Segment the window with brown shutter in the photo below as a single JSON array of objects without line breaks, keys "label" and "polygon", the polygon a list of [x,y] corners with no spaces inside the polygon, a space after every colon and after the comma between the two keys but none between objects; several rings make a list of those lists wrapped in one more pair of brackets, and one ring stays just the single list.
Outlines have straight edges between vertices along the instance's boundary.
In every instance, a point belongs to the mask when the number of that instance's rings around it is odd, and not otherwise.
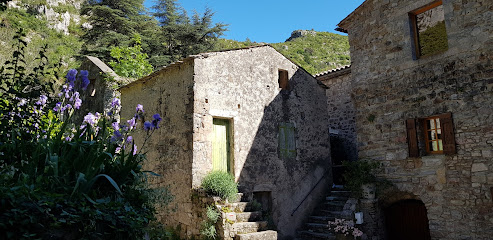
[{"label": "window with brown shutter", "polygon": [[409,157],[419,157],[419,151],[417,135],[416,126],[416,120],[414,119],[408,119],[406,122],[407,131],[407,135],[409,152]]},{"label": "window with brown shutter", "polygon": [[[444,154],[448,155],[456,153],[455,138],[451,112],[440,115],[417,119],[410,119],[406,120],[407,136],[409,152],[409,157],[419,157],[420,153],[433,154]],[[421,152],[420,150],[420,146],[425,146],[424,147]],[[417,120],[421,123],[418,125],[416,124]],[[419,143],[419,141],[423,141],[421,145]],[[420,129],[417,129],[419,125]]]}]

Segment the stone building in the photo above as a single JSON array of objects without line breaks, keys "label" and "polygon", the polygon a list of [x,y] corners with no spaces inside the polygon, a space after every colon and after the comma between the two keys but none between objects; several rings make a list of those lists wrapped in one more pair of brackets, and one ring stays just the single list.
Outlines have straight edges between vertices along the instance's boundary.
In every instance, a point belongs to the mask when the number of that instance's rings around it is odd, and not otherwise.
[{"label": "stone building", "polygon": [[[268,205],[273,223],[278,231],[280,239],[289,239],[295,235],[295,231],[332,184],[329,134],[328,127],[327,100],[324,86],[304,70],[269,46],[259,46],[247,48],[194,55],[121,88],[122,100],[122,117],[133,115],[136,104],[144,104],[145,114],[160,113],[163,118],[161,126],[147,143],[149,163],[146,168],[163,176],[154,180],[154,185],[167,186],[174,198],[168,206],[168,211],[161,211],[158,219],[169,226],[179,227],[182,237],[197,236],[201,223],[192,203],[193,189],[198,188],[204,176],[212,170],[223,170],[232,173],[239,185],[240,191],[247,195],[252,195]],[[142,142],[145,132],[135,138]]]},{"label": "stone building", "polygon": [[382,164],[380,176],[391,181],[394,186],[381,195],[379,201],[361,203],[374,212],[365,215],[366,233],[374,239],[492,239],[493,233],[493,19],[493,0],[454,0],[446,1],[420,0],[367,0],[339,24],[339,30],[348,33],[352,63],[351,70],[352,97],[356,111],[356,124],[359,158],[372,159]]},{"label": "stone building", "polygon": [[353,161],[358,160],[355,119],[355,109],[354,104],[351,98],[351,70],[350,66],[344,66],[340,68],[331,70],[314,75],[315,78],[327,86],[326,92],[327,100],[327,104],[329,115],[329,126],[331,149],[333,175],[334,183],[340,185],[344,184],[342,177],[343,172],[342,161]]},{"label": "stone building", "polygon": [[125,79],[119,76],[108,66],[97,57],[85,56],[78,70],[87,70],[90,82],[85,91],[80,91],[81,97],[84,103],[79,111],[77,111],[73,117],[74,121],[78,123],[81,123],[85,115],[90,112],[94,113],[97,112],[101,113],[108,112],[111,107],[111,103],[113,98],[121,96],[119,92],[115,90],[118,85],[128,83],[130,79]]}]

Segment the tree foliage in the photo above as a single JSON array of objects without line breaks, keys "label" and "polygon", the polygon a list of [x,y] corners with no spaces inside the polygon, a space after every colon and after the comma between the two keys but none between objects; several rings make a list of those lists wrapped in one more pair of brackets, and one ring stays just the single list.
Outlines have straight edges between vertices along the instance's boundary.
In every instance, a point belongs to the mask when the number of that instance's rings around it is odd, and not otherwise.
[{"label": "tree foliage", "polygon": [[154,15],[159,21],[160,31],[157,37],[161,43],[155,50],[151,60],[154,65],[165,65],[184,57],[201,52],[212,50],[216,39],[224,33],[227,25],[220,23],[213,24],[212,19],[215,13],[210,9],[206,8],[202,15],[195,11],[190,19],[185,10],[179,6],[177,0],[158,0],[156,5],[153,7],[155,11]]},{"label": "tree foliage", "polygon": [[142,53],[141,38],[139,34],[135,34],[133,39],[135,43],[133,46],[125,47],[111,47],[111,57],[117,61],[112,60],[108,63],[118,75],[123,77],[138,78],[145,76],[152,72],[153,68],[151,64],[147,60],[147,53]]},{"label": "tree foliage", "polygon": [[137,33],[143,36],[147,36],[154,30],[156,30],[157,25],[156,21],[145,13],[145,9],[143,5],[143,0],[88,0],[81,10],[81,13],[89,16],[88,23],[92,26],[83,37],[84,43],[83,53],[89,55],[98,57],[102,60],[107,62],[111,60],[110,51],[111,47],[118,46],[124,47],[129,46],[132,42],[132,36]]}]

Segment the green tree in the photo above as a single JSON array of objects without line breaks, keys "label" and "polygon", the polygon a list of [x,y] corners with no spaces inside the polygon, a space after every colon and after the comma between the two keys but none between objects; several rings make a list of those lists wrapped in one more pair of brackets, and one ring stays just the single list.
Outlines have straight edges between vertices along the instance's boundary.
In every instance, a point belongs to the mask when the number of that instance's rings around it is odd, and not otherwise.
[{"label": "green tree", "polygon": [[193,14],[192,18],[188,17],[187,12],[179,6],[177,0],[158,0],[156,5],[152,8],[155,10],[154,16],[158,19],[161,29],[159,38],[161,45],[161,49],[157,49],[161,56],[160,61],[155,63],[158,65],[166,65],[183,57],[205,51],[212,50],[216,39],[226,31],[226,25],[221,23],[212,24],[212,18],[214,14],[211,9],[206,8],[202,15],[196,12]]},{"label": "green tree", "polygon": [[142,53],[141,38],[139,34],[135,34],[133,40],[136,43],[132,46],[126,47],[111,47],[111,55],[116,61],[113,60],[109,62],[110,65],[113,69],[119,76],[135,78],[139,78],[147,75],[152,72],[153,68],[151,64],[147,60],[148,57],[146,53]]},{"label": "green tree", "polygon": [[[110,54],[110,48],[113,46],[129,46],[132,42],[132,37],[136,32],[142,35],[145,41],[149,39],[148,37],[152,29],[157,29],[157,22],[145,13],[145,9],[143,3],[144,0],[88,0],[83,7],[81,13],[89,16],[88,20],[92,27],[86,33],[83,37],[85,41],[83,53],[99,57],[104,61],[108,61],[111,59]],[[147,43],[142,45],[146,47]]]}]

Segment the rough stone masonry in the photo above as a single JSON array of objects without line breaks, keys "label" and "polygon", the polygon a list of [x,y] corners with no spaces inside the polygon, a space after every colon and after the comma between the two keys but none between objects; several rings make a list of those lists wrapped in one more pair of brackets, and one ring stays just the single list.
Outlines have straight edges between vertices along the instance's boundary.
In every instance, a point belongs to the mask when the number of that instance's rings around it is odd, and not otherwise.
[{"label": "rough stone masonry", "polygon": [[[356,109],[356,121],[360,158],[369,158],[380,162],[383,167],[380,176],[390,180],[396,188],[378,201],[379,210],[383,212],[388,205],[407,199],[416,199],[422,201],[426,208],[431,239],[491,239],[493,235],[493,202],[492,198],[493,178],[493,0],[457,0],[443,1],[448,50],[433,55],[420,57],[414,56],[412,26],[410,22],[410,13],[433,2],[429,0],[408,1],[404,0],[367,0],[338,25],[349,34],[352,64],[351,69],[352,96]],[[407,119],[420,119],[451,112],[457,153],[451,155],[439,154],[426,154],[420,142],[420,156],[411,158],[409,154],[405,123]],[[380,229],[385,229],[384,220],[372,222]],[[383,239],[384,231],[372,235],[373,239]]]}]

